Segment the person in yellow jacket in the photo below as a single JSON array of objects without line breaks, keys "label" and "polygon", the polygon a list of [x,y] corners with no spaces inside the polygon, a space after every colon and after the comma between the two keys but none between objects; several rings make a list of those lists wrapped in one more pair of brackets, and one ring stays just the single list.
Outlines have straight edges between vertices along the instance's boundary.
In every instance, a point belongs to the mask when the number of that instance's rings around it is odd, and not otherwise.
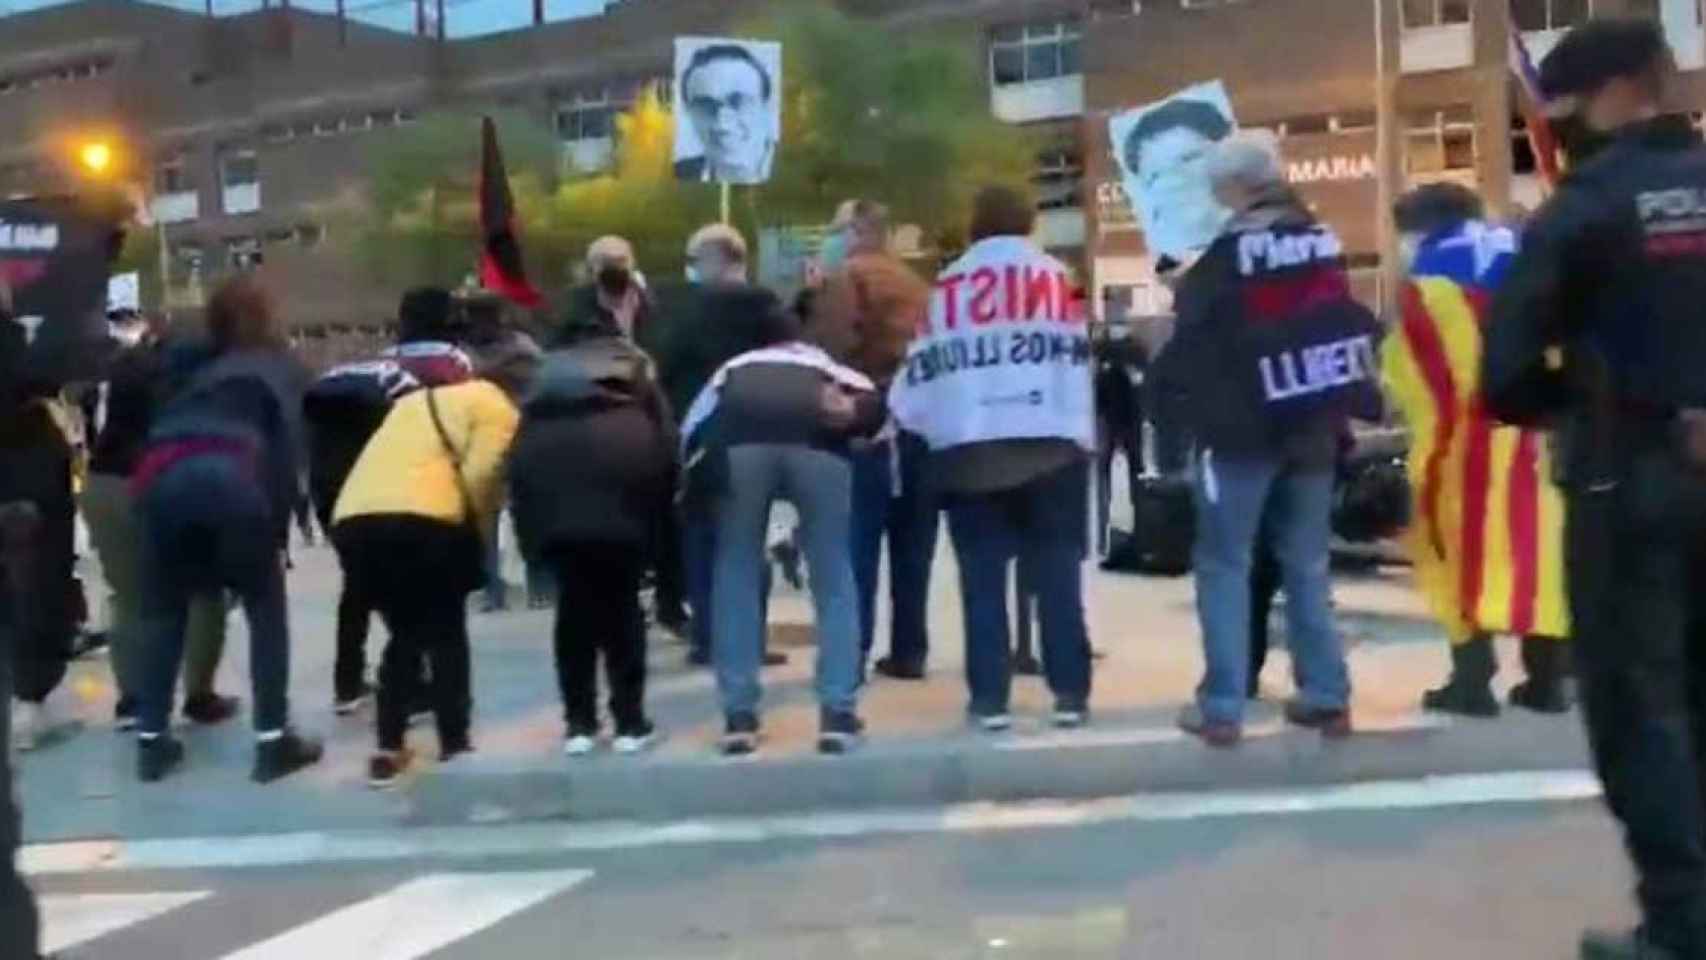
[{"label": "person in yellow jacket", "polygon": [[1407,280],[1401,294],[1401,321],[1383,345],[1383,373],[1390,392],[1412,431],[1408,469],[1415,502],[1409,543],[1418,584],[1452,642],[1452,674],[1446,685],[1423,696],[1426,709],[1475,716],[1497,716],[1500,707],[1489,686],[1497,668],[1493,637],[1501,633],[1520,636],[1527,679],[1510,691],[1512,705],[1552,714],[1570,708],[1566,690],[1568,615],[1562,550],[1564,510],[1560,493],[1551,481],[1547,438],[1539,431],[1496,424],[1483,410],[1478,375],[1486,307],[1516,252],[1517,236],[1509,229],[1484,223],[1482,203],[1473,192],[1454,184],[1435,184],[1410,192],[1395,205],[1395,218],[1404,240]]},{"label": "person in yellow jacket", "polygon": [[331,531],[351,582],[375,603],[391,632],[380,666],[377,706],[378,751],[370,761],[370,784],[389,787],[408,768],[411,756],[404,743],[410,705],[417,702],[421,659],[426,658],[443,761],[470,750],[470,666],[466,598],[484,583],[484,536],[488,535],[503,497],[503,467],[520,418],[512,396],[490,381],[476,380],[451,386],[422,389],[400,398],[364,449],[339,494]]}]

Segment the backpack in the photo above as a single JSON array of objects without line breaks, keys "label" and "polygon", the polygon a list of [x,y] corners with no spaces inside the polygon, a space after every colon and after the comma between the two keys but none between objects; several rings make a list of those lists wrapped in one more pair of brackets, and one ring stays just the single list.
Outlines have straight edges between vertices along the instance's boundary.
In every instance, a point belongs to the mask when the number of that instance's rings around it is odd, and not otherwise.
[{"label": "backpack", "polygon": [[321,525],[328,528],[338,495],[370,438],[377,432],[397,399],[423,385],[416,377],[396,361],[387,359],[335,367],[314,383],[304,395],[303,415],[307,430],[309,492]]}]

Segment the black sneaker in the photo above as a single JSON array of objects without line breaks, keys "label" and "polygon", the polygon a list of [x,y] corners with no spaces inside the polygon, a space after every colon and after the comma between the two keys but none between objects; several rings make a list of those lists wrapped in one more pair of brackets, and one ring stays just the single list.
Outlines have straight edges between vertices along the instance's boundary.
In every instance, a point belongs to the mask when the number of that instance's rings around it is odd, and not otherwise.
[{"label": "black sneaker", "polygon": [[790,661],[787,654],[777,651],[771,651],[767,650],[763,653],[762,660],[763,667],[775,667],[785,665]]},{"label": "black sneaker", "polygon": [[251,778],[256,783],[269,783],[315,764],[321,759],[323,752],[322,744],[318,740],[303,737],[287,728],[281,736],[271,740],[257,741],[255,763]]},{"label": "black sneaker", "polygon": [[373,687],[364,682],[357,691],[346,693],[341,692],[336,695],[334,702],[334,713],[338,716],[350,716],[360,711],[370,700],[374,692]]},{"label": "black sneaker", "polygon": [[689,667],[698,668],[706,667],[710,665],[711,659],[708,651],[697,649],[693,649],[689,651],[686,662]]},{"label": "black sneaker", "polygon": [[450,763],[460,757],[472,754],[477,751],[470,739],[465,736],[458,739],[452,739],[441,744],[439,760],[440,764]]},{"label": "black sneaker", "polygon": [[374,754],[369,760],[368,785],[374,789],[387,789],[396,785],[412,763],[413,752],[405,748],[394,752],[382,752]]},{"label": "black sneaker", "polygon": [[1043,671],[1042,665],[1033,654],[1026,653],[1015,657],[1012,662],[1012,671],[1015,676],[1040,676]]},{"label": "black sneaker", "polygon": [[187,697],[183,706],[183,715],[195,723],[206,725],[216,725],[236,716],[240,702],[239,698],[222,696],[215,693],[206,693]]},{"label": "black sneaker", "polygon": [[1642,928],[1633,931],[1617,932],[1590,931],[1582,937],[1579,954],[1582,960],[1677,960],[1683,955],[1654,943]]},{"label": "black sneaker", "polygon": [[137,769],[139,780],[145,783],[158,782],[181,765],[184,755],[183,744],[168,734],[162,734],[155,737],[138,739]]},{"label": "black sneaker", "polygon": [[893,679],[911,681],[917,681],[925,679],[925,670],[923,665],[898,661],[892,657],[885,657],[878,660],[874,666],[874,671],[883,676]]},{"label": "black sneaker", "polygon": [[726,756],[742,756],[751,754],[756,751],[759,741],[759,724],[757,716],[751,713],[736,713],[727,718],[725,732],[719,743],[720,752]]},{"label": "black sneaker", "polygon": [[1058,729],[1078,729],[1087,725],[1089,718],[1088,708],[1083,705],[1069,702],[1063,702],[1057,704],[1051,716],[1051,725]]},{"label": "black sneaker", "polygon": [[864,732],[864,723],[853,712],[833,711],[826,710],[821,713],[818,747],[820,753],[835,755],[848,753],[857,746]]},{"label": "black sneaker", "polygon": [[127,732],[135,730],[138,725],[138,707],[133,697],[121,697],[114,706],[114,729],[119,732]]}]

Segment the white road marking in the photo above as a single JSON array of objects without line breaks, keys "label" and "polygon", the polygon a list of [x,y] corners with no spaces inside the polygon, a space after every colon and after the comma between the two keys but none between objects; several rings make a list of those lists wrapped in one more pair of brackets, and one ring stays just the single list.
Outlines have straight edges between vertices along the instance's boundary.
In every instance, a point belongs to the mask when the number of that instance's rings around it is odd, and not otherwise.
[{"label": "white road marking", "polygon": [[143,894],[91,894],[42,896],[39,900],[42,922],[42,949],[51,954],[98,938],[180,908],[208,896],[210,891]]},{"label": "white road marking", "polygon": [[521,911],[545,901],[589,879],[593,873],[583,870],[541,872],[427,875],[226,956],[223,960],[301,960],[308,957],[349,957],[364,960],[412,960],[467,938]]},{"label": "white road marking", "polygon": [[752,818],[705,818],[653,824],[622,822],[405,828],[386,830],[126,841],[30,846],[20,851],[20,868],[33,875],[135,870],[269,867],[332,863],[470,859],[623,850],[649,847],[735,844],[902,834],[968,833],[1204,819],[1579,801],[1600,796],[1598,779],[1585,769],[1434,777],[1283,790],[1160,793],[1075,802],[983,803],[931,808],[828,812]]}]

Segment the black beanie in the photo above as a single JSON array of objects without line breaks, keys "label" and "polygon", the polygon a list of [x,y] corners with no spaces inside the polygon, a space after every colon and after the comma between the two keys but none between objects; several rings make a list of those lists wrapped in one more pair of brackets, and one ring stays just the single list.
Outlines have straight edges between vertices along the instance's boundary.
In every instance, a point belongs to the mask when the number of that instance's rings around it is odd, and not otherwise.
[{"label": "black beanie", "polygon": [[452,318],[452,296],[448,290],[432,287],[422,287],[405,292],[398,310],[399,328],[398,342],[402,343],[437,340],[449,341],[455,339]]}]

